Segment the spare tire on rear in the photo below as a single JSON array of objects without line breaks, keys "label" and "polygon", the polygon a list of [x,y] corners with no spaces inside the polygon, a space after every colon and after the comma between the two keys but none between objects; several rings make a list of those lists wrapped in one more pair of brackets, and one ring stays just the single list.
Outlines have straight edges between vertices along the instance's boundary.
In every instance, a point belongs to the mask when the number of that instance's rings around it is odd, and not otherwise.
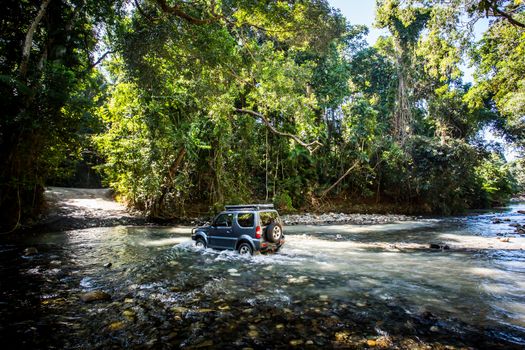
[{"label": "spare tire on rear", "polygon": [[266,233],[265,231],[266,239],[266,240],[273,243],[277,243],[281,240],[283,236],[283,232],[282,227],[279,223],[275,222],[271,222],[266,228]]}]

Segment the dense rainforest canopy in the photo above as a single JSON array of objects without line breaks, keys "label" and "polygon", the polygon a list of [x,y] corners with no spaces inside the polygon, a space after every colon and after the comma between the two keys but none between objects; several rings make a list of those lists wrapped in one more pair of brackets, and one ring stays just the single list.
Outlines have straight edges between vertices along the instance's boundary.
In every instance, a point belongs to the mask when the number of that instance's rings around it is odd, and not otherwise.
[{"label": "dense rainforest canopy", "polygon": [[[376,26],[390,32],[371,47],[364,39],[369,28],[351,24],[325,0],[196,0],[192,1],[158,0],[111,1],[63,0],[5,0],[0,18],[0,98],[3,104],[0,125],[0,206],[2,231],[12,231],[34,220],[44,208],[42,193],[46,184],[94,184],[98,181],[114,189],[119,199],[157,219],[197,215],[214,210],[229,202],[274,201],[282,210],[336,208],[348,209],[357,204],[415,212],[453,213],[464,209],[504,203],[512,194],[522,190],[525,119],[525,4],[520,0],[505,1],[473,0],[377,0]],[[505,160],[501,146],[483,138],[489,130],[517,149],[518,159],[510,163]],[[470,61],[475,69],[473,84],[464,81],[460,67]],[[472,27],[482,18],[489,21],[481,40],[475,40]],[[80,179],[81,172],[93,174],[95,180]]]}]

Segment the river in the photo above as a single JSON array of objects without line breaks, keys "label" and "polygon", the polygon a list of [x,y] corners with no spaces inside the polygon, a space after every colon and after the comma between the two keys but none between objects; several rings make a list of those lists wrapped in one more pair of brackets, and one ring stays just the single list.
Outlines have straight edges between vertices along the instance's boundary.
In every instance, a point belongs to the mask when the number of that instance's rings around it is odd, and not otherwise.
[{"label": "river", "polygon": [[[525,346],[525,238],[513,233],[510,223],[525,224],[525,216],[515,212],[525,207],[522,203],[499,211],[481,212],[459,217],[421,219],[417,221],[382,225],[362,225],[292,226],[285,229],[287,243],[278,254],[243,257],[234,252],[195,248],[189,238],[189,228],[117,227],[93,228],[19,237],[1,238],[0,243],[0,337],[4,348],[28,349],[47,348],[85,349],[114,348],[251,348],[255,349],[296,348],[483,348],[518,349]],[[80,296],[94,290],[107,292],[109,299],[92,302],[82,302]],[[429,249],[429,243],[446,244],[452,249]],[[35,246],[39,253],[26,257],[24,249]],[[491,223],[495,217],[509,220],[499,224]]]}]

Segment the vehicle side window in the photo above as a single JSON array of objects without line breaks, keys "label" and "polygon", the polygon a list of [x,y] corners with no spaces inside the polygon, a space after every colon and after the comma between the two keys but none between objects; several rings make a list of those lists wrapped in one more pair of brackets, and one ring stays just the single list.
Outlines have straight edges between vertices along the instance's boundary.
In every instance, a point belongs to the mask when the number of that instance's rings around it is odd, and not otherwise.
[{"label": "vehicle side window", "polygon": [[264,226],[268,226],[270,223],[274,222],[278,222],[278,217],[276,212],[260,212],[261,225]]},{"label": "vehicle side window", "polygon": [[218,227],[230,227],[232,226],[233,218],[233,214],[223,213],[225,214],[220,214],[215,220],[214,225]]},{"label": "vehicle side window", "polygon": [[254,214],[252,213],[239,213],[237,216],[237,220],[240,227],[250,227],[250,228],[254,226]]}]

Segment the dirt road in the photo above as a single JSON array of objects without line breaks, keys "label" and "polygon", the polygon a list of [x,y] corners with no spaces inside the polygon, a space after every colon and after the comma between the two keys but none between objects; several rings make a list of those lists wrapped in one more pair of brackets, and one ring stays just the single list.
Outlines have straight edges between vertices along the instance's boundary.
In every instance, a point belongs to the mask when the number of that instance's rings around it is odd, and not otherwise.
[{"label": "dirt road", "polygon": [[136,213],[132,213],[123,205],[114,201],[111,195],[111,190],[107,189],[88,189],[76,188],[48,187],[45,192],[45,196],[49,207],[48,211],[44,219],[38,226],[48,231],[88,228],[89,227],[103,227],[121,225],[144,225],[146,222],[145,218]]}]

